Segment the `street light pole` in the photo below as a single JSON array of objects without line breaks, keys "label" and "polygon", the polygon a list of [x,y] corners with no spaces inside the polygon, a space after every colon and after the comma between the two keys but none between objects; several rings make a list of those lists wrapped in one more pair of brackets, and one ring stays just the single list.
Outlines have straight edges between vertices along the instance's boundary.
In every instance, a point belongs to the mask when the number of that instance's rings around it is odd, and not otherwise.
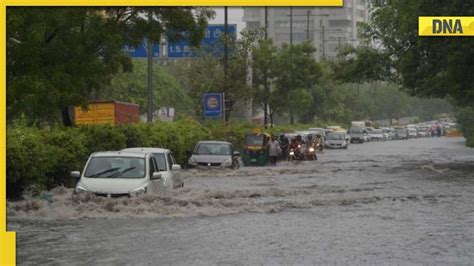
[{"label": "street light pole", "polygon": [[307,41],[311,40],[310,39],[310,15],[311,11],[309,10],[307,10]]},{"label": "street light pole", "polygon": [[[265,67],[264,74],[264,100],[263,98],[264,104],[264,128],[267,128],[268,120],[268,99],[269,95],[268,78],[268,71],[267,67]],[[268,36],[268,9],[265,5],[265,15],[264,13],[265,21],[265,40],[267,40]]]},{"label": "street light pole", "polygon": [[[148,36],[147,41],[147,122],[149,123],[153,122],[153,83],[153,76],[152,78],[153,70],[152,72],[153,66],[153,44],[150,38],[150,36]],[[148,13],[148,20],[151,25],[152,19],[152,13],[150,10]]]}]

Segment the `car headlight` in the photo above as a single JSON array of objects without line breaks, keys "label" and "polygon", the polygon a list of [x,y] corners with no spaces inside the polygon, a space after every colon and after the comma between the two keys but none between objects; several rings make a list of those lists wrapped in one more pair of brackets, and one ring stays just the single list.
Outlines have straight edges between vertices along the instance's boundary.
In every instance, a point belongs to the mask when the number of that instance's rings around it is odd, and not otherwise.
[{"label": "car headlight", "polygon": [[83,193],[88,192],[90,191],[80,186],[78,186],[75,188],[75,192],[76,194],[79,193]]},{"label": "car headlight", "polygon": [[197,164],[196,160],[192,157],[190,157],[188,161],[188,164],[191,165],[197,165]]},{"label": "car headlight", "polygon": [[312,147],[310,147],[309,150],[310,152],[314,152],[316,150]]},{"label": "car headlight", "polygon": [[232,158],[229,158],[225,160],[222,165],[225,167],[233,165],[232,164]]},{"label": "car headlight", "polygon": [[345,140],[342,144],[342,145],[346,145],[347,143]]},{"label": "car headlight", "polygon": [[141,187],[143,188],[139,188],[131,191],[129,193],[131,197],[135,197],[143,194],[146,194],[147,190],[147,187]]},{"label": "car headlight", "polygon": [[330,145],[330,144],[327,140],[325,143],[326,145]]}]

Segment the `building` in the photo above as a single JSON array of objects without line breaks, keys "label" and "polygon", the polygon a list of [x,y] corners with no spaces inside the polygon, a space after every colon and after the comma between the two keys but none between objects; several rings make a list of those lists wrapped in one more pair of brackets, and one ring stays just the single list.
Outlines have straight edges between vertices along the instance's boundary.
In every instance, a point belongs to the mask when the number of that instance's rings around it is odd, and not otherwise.
[{"label": "building", "polygon": [[[308,40],[312,42],[317,49],[316,54],[317,59],[325,57],[329,58],[337,56],[337,47],[344,44],[357,45],[359,42],[358,33],[359,23],[368,21],[368,4],[366,0],[344,0],[344,6],[331,8],[301,7],[267,7],[268,34],[268,38],[272,38],[275,44],[280,45],[284,43],[290,43],[290,36],[292,36],[292,43],[297,44]],[[261,7],[256,8],[250,7],[245,7],[244,12],[243,19],[248,29],[253,29],[265,27],[265,8]],[[292,34],[290,34],[290,24],[292,24]]]}]

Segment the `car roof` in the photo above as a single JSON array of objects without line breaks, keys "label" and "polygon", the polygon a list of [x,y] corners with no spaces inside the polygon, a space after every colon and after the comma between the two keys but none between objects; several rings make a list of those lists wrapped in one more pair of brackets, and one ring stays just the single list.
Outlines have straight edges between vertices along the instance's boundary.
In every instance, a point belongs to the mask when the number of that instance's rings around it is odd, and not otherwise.
[{"label": "car roof", "polygon": [[123,152],[145,152],[158,153],[162,153],[171,152],[167,149],[162,148],[144,147],[134,147],[132,148],[128,148],[120,150]]},{"label": "car roof", "polygon": [[231,145],[231,143],[224,141],[200,141],[196,144],[202,144],[206,143],[211,144],[226,144]]},{"label": "car roof", "polygon": [[96,157],[131,157],[142,158],[146,158],[148,152],[134,152],[114,151],[104,151],[102,152],[96,152],[91,155],[91,156]]}]

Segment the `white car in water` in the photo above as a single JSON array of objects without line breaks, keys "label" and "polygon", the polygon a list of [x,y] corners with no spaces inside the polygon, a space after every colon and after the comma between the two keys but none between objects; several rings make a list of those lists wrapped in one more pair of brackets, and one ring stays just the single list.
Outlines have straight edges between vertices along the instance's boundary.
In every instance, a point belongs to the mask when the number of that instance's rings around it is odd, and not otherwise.
[{"label": "white car in water", "polygon": [[136,148],[127,148],[120,151],[125,152],[151,152],[155,156],[158,166],[159,171],[162,175],[162,180],[164,184],[165,188],[170,188],[183,187],[184,183],[180,175],[181,165],[178,164],[173,154],[170,150],[161,148],[138,147]]},{"label": "white car in water", "polygon": [[388,138],[388,134],[383,131],[383,129],[373,129],[370,134],[370,138],[371,140],[386,141]]},{"label": "white car in water", "polygon": [[325,144],[326,148],[332,148],[339,149],[344,148],[342,149],[347,149],[349,144],[350,144],[350,137],[346,132],[336,131],[337,132],[332,132],[327,134],[326,140]]},{"label": "white car in water", "polygon": [[191,168],[229,168],[236,169],[242,164],[239,151],[235,151],[231,143],[222,141],[201,141],[196,144],[191,156],[188,161],[188,167]]},{"label": "white car in water", "polygon": [[[162,163],[160,164],[152,152],[108,151],[110,152],[101,152],[93,153],[89,158],[82,173],[78,171],[71,172],[71,176],[79,179],[74,191],[75,194],[84,193],[88,192],[103,196],[136,196],[141,194],[162,192],[168,187],[173,186],[167,169]],[[177,170],[179,165],[173,167]]]}]

